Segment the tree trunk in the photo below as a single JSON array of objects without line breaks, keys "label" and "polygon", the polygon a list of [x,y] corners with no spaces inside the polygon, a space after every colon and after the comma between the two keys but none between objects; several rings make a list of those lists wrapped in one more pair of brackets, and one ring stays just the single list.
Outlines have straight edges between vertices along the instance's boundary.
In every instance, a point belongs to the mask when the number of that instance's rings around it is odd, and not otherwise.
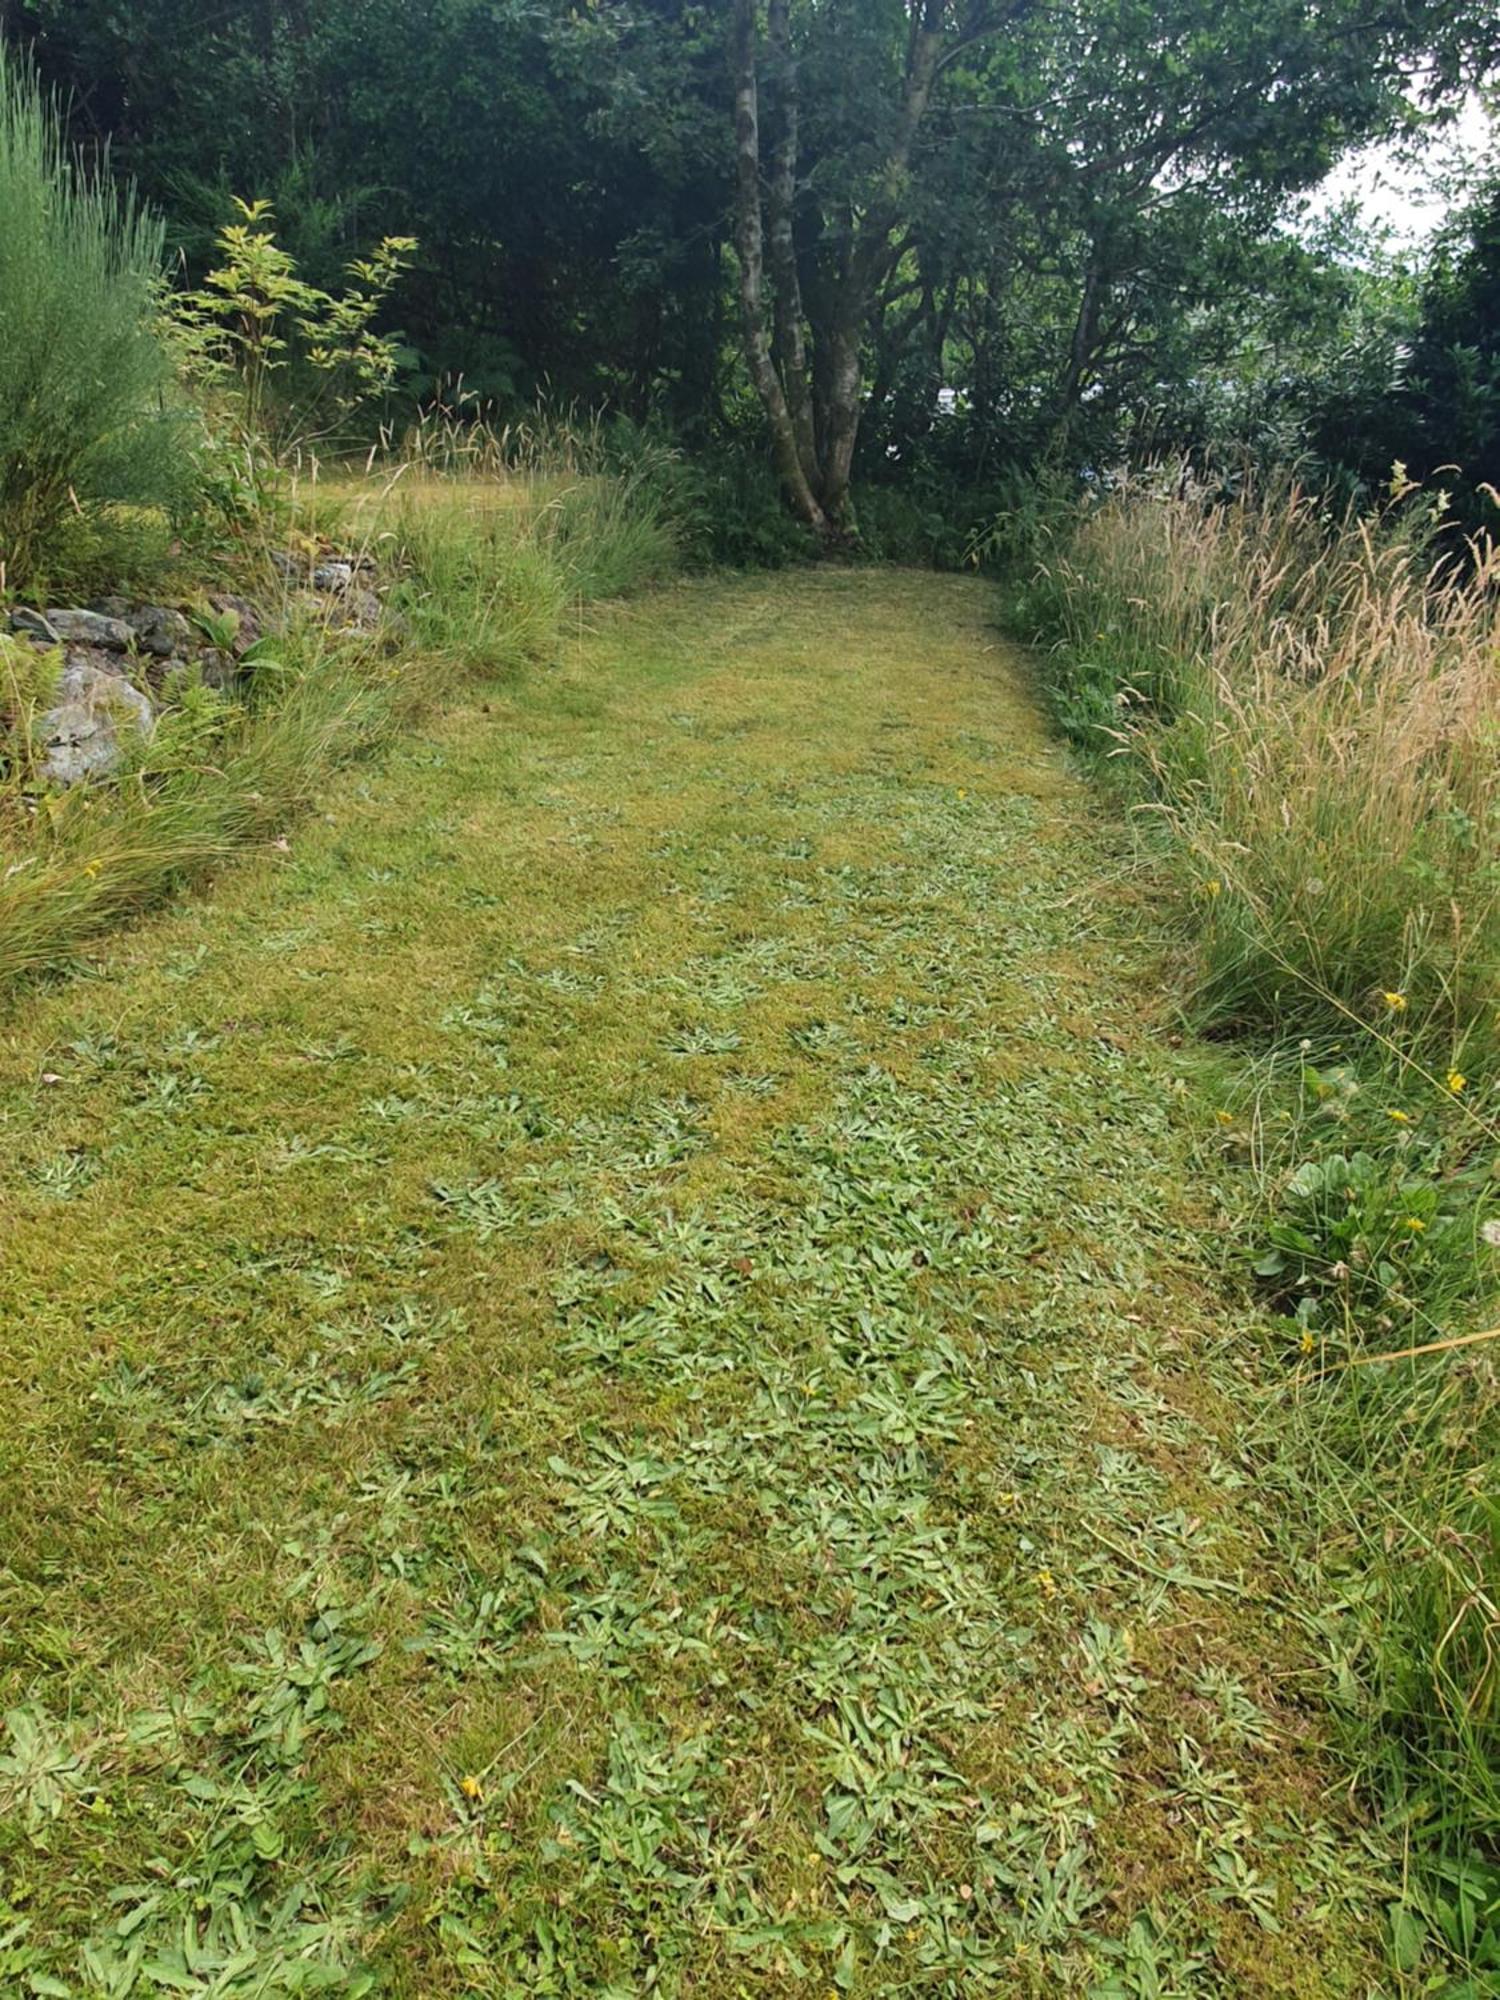
[{"label": "tree trunk", "polygon": [[773,292],[775,353],[783,383],[799,459],[808,484],[816,489],[820,479],[804,333],[804,313],[794,235],[798,119],[797,80],[790,36],[789,0],[769,0],[768,39],[772,61],[779,124],[767,184],[768,249]]},{"label": "tree trunk", "polygon": [[1054,443],[1059,449],[1066,444],[1098,338],[1100,316],[1103,303],[1103,251],[1097,238],[1090,237],[1081,296],[1070,342],[1067,362],[1059,389],[1057,414],[1054,426]]},{"label": "tree trunk", "polygon": [[[798,99],[788,0],[765,0],[775,125],[762,188],[757,65],[757,0],[734,0],[730,44],[735,110],[735,217],[745,358],[767,419],[778,476],[794,511],[824,540],[844,539],[852,529],[851,479],[863,399],[861,345],[887,279],[904,248],[896,238],[914,146],[937,77],[946,0],[910,0],[909,28],[895,133],[863,212],[847,210],[836,229],[820,238],[806,293],[797,245]],[[766,275],[770,275],[770,331],[767,325]]]},{"label": "tree trunk", "polygon": [[839,322],[829,329],[827,407],[824,422],[824,440],[821,502],[833,530],[847,533],[852,526],[851,488],[852,465],[861,411],[860,323]]},{"label": "tree trunk", "polygon": [[767,415],[778,476],[796,513],[820,536],[827,532],[828,523],[803,464],[791,409],[772,354],[765,323],[763,296],[763,235],[761,215],[760,156],[756,55],[755,0],[735,0],[733,35],[736,167],[736,235],[746,358],[758,394]]}]

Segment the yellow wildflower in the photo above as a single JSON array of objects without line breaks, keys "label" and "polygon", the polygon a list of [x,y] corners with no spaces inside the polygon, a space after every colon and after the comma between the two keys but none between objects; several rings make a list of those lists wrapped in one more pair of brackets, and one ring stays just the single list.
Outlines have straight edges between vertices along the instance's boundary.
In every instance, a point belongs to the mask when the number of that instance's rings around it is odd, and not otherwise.
[{"label": "yellow wildflower", "polygon": [[1233,1114],[1225,1110],[1221,1109],[1216,1112],[1216,1117],[1220,1125],[1230,1128],[1234,1123]]},{"label": "yellow wildflower", "polygon": [[1309,1329],[1304,1328],[1299,1341],[1299,1348],[1302,1355],[1309,1356],[1314,1352],[1316,1344],[1315,1337]]},{"label": "yellow wildflower", "polygon": [[1407,1216],[1404,1226],[1407,1230],[1414,1233],[1420,1233],[1426,1230],[1426,1222],[1422,1218],[1414,1216]]},{"label": "yellow wildflower", "polygon": [[1211,898],[1216,898],[1222,893],[1222,882],[1217,878],[1211,878],[1205,882],[1204,887],[1205,893]]},{"label": "yellow wildflower", "polygon": [[1411,1122],[1409,1115],[1403,1110],[1392,1108],[1387,1108],[1386,1115],[1389,1119],[1399,1124],[1407,1124]]},{"label": "yellow wildflower", "polygon": [[1448,1073],[1446,1081],[1449,1091],[1455,1095],[1459,1094],[1466,1088],[1467,1080],[1463,1074],[1455,1069],[1451,1069]]},{"label": "yellow wildflower", "polygon": [[1382,996],[1388,1008],[1394,1012],[1402,1012],[1406,1010],[1408,1005],[1407,997],[1404,993],[1397,991],[1385,991]]},{"label": "yellow wildflower", "polygon": [[1050,1601],[1058,1595],[1058,1586],[1050,1568],[1042,1567],[1036,1571],[1036,1584],[1043,1598]]},{"label": "yellow wildflower", "polygon": [[465,1799],[475,1803],[482,1803],[483,1795],[482,1785],[476,1776],[467,1775],[462,1778],[459,1788]]}]

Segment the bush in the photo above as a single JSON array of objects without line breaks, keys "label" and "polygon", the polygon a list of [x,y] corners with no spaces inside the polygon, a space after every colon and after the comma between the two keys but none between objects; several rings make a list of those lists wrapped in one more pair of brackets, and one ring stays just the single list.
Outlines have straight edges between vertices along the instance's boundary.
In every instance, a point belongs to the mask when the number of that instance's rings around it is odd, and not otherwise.
[{"label": "bush", "polygon": [[0,553],[9,587],[24,590],[82,580],[111,582],[164,548],[166,525],[192,493],[195,473],[188,415],[156,319],[163,239],[162,227],[102,176],[90,177],[64,152],[52,111],[33,78],[0,48]]},{"label": "bush", "polygon": [[680,502],[685,557],[696,566],[771,571],[809,560],[815,552],[811,536],[785,505],[773,469],[760,451],[735,445],[691,462],[684,470]]}]

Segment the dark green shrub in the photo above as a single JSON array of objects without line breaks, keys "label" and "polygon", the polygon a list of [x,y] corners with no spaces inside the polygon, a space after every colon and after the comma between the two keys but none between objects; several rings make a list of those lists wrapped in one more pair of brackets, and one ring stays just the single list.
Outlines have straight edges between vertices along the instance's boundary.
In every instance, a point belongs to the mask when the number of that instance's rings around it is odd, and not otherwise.
[{"label": "dark green shrub", "polygon": [[21,589],[139,567],[141,554],[164,549],[166,521],[184,504],[195,479],[190,424],[156,314],[163,239],[161,225],[106,179],[89,175],[64,152],[51,106],[30,74],[0,48],[0,554],[9,586]]}]

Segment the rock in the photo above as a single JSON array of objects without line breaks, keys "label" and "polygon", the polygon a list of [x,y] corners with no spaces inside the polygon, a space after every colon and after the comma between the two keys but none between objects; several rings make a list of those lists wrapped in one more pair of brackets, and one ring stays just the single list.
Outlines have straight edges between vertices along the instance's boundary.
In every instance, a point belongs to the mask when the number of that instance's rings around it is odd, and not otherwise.
[{"label": "rock", "polygon": [[160,658],[167,658],[181,653],[192,645],[194,637],[193,629],[181,612],[167,606],[147,605],[128,613],[123,621],[135,635],[137,642],[142,649]]},{"label": "rock", "polygon": [[132,730],[141,738],[149,738],[155,727],[155,712],[149,699],[124,678],[116,663],[96,649],[81,647],[68,650],[58,685],[58,702],[37,723],[37,734],[43,752],[42,771],[47,778],[65,785],[108,773],[120,763],[124,754],[122,732]]},{"label": "rock", "polygon": [[123,620],[85,609],[65,608],[49,608],[45,615],[46,622],[63,641],[81,646],[116,651],[127,651],[131,646],[135,636],[130,625]]},{"label": "rock", "polygon": [[112,594],[96,600],[90,608],[95,612],[111,618],[128,621],[131,608],[130,600],[122,595]]},{"label": "rock", "polygon": [[358,589],[350,592],[345,607],[349,623],[362,629],[373,629],[381,623],[383,610],[380,598],[372,590]]},{"label": "rock", "polygon": [[312,572],[311,583],[314,589],[326,592],[345,591],[352,585],[355,571],[353,562],[346,560],[330,560],[315,567]]},{"label": "rock", "polygon": [[10,612],[9,621],[12,632],[29,638],[41,645],[51,647],[61,644],[61,636],[42,613],[25,607],[16,607]]}]

